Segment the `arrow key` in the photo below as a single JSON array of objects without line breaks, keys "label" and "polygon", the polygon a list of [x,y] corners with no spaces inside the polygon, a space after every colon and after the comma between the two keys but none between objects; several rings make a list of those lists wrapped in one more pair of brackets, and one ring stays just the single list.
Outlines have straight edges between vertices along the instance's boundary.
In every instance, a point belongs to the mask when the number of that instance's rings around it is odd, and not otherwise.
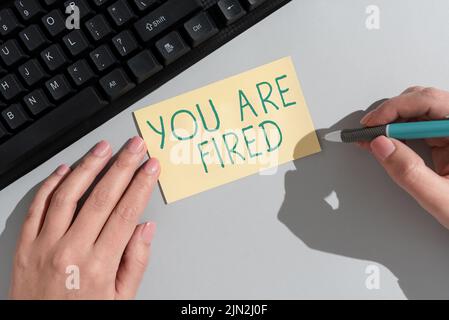
[{"label": "arrow key", "polygon": [[235,22],[246,14],[246,12],[243,8],[238,0],[219,0],[217,4],[218,7],[223,19],[225,24],[229,25]]}]

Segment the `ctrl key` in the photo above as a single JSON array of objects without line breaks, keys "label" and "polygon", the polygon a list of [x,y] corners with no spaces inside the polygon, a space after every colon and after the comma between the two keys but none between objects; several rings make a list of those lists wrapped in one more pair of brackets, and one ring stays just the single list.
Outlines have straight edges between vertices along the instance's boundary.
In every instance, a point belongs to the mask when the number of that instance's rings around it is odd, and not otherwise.
[{"label": "ctrl key", "polygon": [[211,37],[218,33],[219,31],[215,24],[207,12],[202,12],[190,20],[184,24],[184,28],[185,28],[191,40],[194,47],[198,46],[198,45],[207,40]]},{"label": "ctrl key", "polygon": [[1,114],[3,119],[7,125],[9,129],[14,130],[15,130],[27,123],[30,119],[27,115],[22,106],[18,104],[14,104],[9,107],[4,110],[3,110]]},{"label": "ctrl key", "polygon": [[120,97],[135,87],[135,83],[131,82],[126,74],[122,69],[119,68],[112,71],[104,77],[100,79],[100,85],[111,100],[114,100]]}]

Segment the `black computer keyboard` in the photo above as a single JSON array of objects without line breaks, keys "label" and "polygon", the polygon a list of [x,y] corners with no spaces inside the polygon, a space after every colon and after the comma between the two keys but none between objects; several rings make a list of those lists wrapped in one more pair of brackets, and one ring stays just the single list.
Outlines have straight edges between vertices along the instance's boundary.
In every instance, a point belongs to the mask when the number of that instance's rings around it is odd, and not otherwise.
[{"label": "black computer keyboard", "polygon": [[[291,0],[68,0],[24,0],[0,1],[0,190],[64,148],[131,105],[285,4]],[[77,30],[77,21],[72,14],[78,11],[80,19]],[[248,47],[248,56],[252,54]]]}]

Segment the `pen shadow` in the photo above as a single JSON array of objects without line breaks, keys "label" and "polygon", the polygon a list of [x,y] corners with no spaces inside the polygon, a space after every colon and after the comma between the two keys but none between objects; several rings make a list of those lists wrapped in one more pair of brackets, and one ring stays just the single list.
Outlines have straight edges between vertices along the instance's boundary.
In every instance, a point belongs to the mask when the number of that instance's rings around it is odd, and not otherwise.
[{"label": "pen shadow", "polygon": [[[285,198],[277,218],[297,237],[312,249],[352,258],[371,261],[386,266],[398,279],[398,284],[408,299],[449,299],[449,231],[440,225],[407,194],[393,183],[374,158],[366,151],[354,146],[323,141],[322,137],[329,132],[345,128],[357,127],[364,112],[360,111],[351,114],[328,129],[321,129],[317,131],[322,147],[322,152],[293,162],[297,169],[285,173]],[[428,148],[418,143],[413,148],[424,157],[427,163],[431,162]],[[339,208],[334,210],[325,200],[334,190],[339,200]],[[367,110],[375,108],[380,102],[377,102]],[[348,282],[348,286],[355,285]]]}]

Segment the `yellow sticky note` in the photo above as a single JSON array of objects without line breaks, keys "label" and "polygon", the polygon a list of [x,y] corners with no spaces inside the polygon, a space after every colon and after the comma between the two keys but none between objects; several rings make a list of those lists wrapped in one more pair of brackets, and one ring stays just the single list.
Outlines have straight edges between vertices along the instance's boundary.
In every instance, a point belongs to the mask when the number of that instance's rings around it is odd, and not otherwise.
[{"label": "yellow sticky note", "polygon": [[170,203],[241,178],[320,151],[320,147],[310,115],[291,58],[284,58],[272,63],[137,111],[134,114],[141,134],[146,142],[150,156],[158,158],[161,164],[160,184],[166,201]]}]

